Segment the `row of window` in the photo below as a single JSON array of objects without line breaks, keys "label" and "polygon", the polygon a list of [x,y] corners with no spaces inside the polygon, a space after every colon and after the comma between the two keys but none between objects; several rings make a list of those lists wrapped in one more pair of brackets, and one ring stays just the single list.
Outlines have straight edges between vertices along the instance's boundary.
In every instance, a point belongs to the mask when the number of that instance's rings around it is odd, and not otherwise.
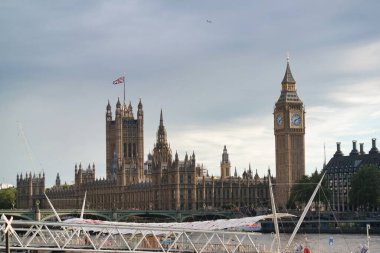
[{"label": "row of window", "polygon": [[136,157],[137,155],[136,143],[128,143],[128,146],[126,142],[125,144],[124,142],[123,149],[124,155],[123,153],[124,158],[129,158]]}]

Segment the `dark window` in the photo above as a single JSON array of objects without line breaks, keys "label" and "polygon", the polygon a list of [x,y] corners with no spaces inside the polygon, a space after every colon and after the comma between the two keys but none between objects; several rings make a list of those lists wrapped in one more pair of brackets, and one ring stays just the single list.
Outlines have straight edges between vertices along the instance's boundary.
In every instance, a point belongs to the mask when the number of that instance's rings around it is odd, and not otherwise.
[{"label": "dark window", "polygon": [[130,142],[128,145],[128,156],[129,158],[132,157],[132,146]]}]

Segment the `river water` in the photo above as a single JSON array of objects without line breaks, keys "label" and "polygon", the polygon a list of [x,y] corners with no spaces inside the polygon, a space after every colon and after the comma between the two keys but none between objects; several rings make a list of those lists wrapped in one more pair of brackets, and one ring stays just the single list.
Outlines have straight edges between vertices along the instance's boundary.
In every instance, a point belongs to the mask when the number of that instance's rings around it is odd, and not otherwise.
[{"label": "river water", "polygon": [[[361,247],[363,244],[367,244],[367,239],[366,235],[362,234],[348,234],[344,235],[340,234],[298,234],[295,238],[293,242],[296,243],[301,244],[310,248],[312,253],[360,253]],[[273,241],[273,234],[259,234],[254,238],[254,242],[261,252],[276,252],[277,244],[274,244],[272,251],[271,249],[271,245]],[[370,238],[370,253],[380,253],[380,235],[371,235]],[[290,234],[281,234],[281,248],[279,249],[284,249],[286,244],[290,237]]]},{"label": "river water", "polygon": [[[367,244],[367,239],[366,235],[362,234],[348,234],[344,235],[334,234],[300,234],[295,236],[294,242],[301,244],[310,248],[312,253],[360,253],[361,247],[363,244]],[[270,250],[273,239],[273,234],[258,234],[254,242],[262,252],[267,252]],[[371,235],[370,238],[370,253],[380,253],[380,235]],[[281,234],[281,249],[283,249],[287,243],[290,237],[290,234]],[[276,252],[277,245],[275,244],[272,252]]]},{"label": "river water", "polygon": [[[303,234],[299,234],[295,236],[294,242],[305,245],[310,247],[313,253],[353,253],[360,252],[361,245],[367,244],[367,238],[366,234]],[[273,234],[263,234],[257,236],[255,243],[260,244],[264,244],[266,249],[269,250],[273,239]],[[380,235],[370,235],[370,239],[369,244],[371,253],[380,253]],[[282,247],[280,248],[284,248],[290,238],[291,234],[281,234],[280,238]]]}]

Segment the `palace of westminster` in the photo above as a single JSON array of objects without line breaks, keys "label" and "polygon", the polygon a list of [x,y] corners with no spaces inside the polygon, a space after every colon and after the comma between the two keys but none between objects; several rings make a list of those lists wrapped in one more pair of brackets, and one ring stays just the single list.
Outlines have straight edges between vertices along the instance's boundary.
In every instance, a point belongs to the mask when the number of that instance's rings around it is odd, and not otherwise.
[{"label": "palace of westminster", "polygon": [[[220,177],[209,176],[207,170],[197,163],[195,154],[186,155],[181,161],[177,153],[173,154],[168,140],[162,112],[161,114],[154,147],[152,153],[147,155],[147,160],[144,161],[144,115],[143,106],[140,99],[137,108],[137,113],[135,117],[131,104],[123,104],[118,100],[116,106],[114,117],[110,103],[106,105],[106,179],[97,179],[95,173],[95,165],[75,165],[75,183],[71,185],[62,185],[58,173],[55,185],[49,189],[45,189],[45,175],[36,176],[31,174],[17,175],[17,208],[30,208],[35,206],[38,201],[41,208],[50,208],[44,196],[44,191],[57,208],[80,208],[85,192],[91,209],[124,209],[185,210],[194,210],[215,209],[231,206],[241,207],[246,206],[257,208],[270,206],[270,201],[268,181],[269,171],[267,176],[262,177],[252,171],[251,167],[240,176],[231,173],[231,165],[226,146],[224,147],[220,164]],[[276,146],[276,177],[271,180],[284,185],[275,189],[276,201],[281,205],[285,205],[289,195],[289,185],[302,177],[305,173],[304,133],[305,135],[304,110],[303,103],[298,97],[294,80],[288,61],[285,75],[282,82],[282,90],[274,111],[274,130]]]},{"label": "palace of westminster", "polygon": [[[117,102],[114,117],[109,101],[106,108],[106,179],[97,179],[95,175],[95,165],[75,165],[75,183],[71,185],[62,185],[58,173],[55,185],[45,190],[45,174],[36,176],[30,173],[17,175],[17,208],[34,208],[38,202],[41,208],[49,208],[43,192],[48,195],[56,208],[80,208],[86,191],[90,209],[193,210],[213,210],[228,206],[262,208],[270,208],[270,202],[268,176],[275,184],[275,198],[277,206],[284,207],[289,199],[291,186],[305,175],[305,113],[303,103],[298,96],[295,83],[288,60],[282,84],[281,94],[275,105],[273,119],[275,140],[276,178],[272,177],[269,170],[267,176],[261,177],[250,168],[239,177],[237,173],[231,174],[231,165],[226,146],[224,147],[220,164],[220,177],[209,176],[207,170],[197,163],[195,153],[185,155],[184,159],[180,160],[177,153],[173,154],[167,138],[162,111],[152,154],[148,154],[144,163],[144,115],[143,106],[140,99],[135,118],[131,104]],[[368,155],[361,149],[358,153],[355,145],[349,156],[343,156],[339,144],[335,155],[325,167],[330,189],[333,193],[333,209],[349,210],[348,191],[351,174],[359,169],[358,157],[362,157],[361,161],[374,161],[380,164],[380,155],[373,140],[373,147]]]}]

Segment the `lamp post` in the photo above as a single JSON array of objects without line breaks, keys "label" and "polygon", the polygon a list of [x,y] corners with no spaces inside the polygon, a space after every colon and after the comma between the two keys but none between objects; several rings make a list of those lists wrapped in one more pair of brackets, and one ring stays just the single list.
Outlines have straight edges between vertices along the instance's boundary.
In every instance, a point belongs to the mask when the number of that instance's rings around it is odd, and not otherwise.
[{"label": "lamp post", "polygon": [[36,221],[40,221],[41,219],[41,215],[39,207],[40,203],[41,202],[37,199],[35,203],[36,204],[35,213],[35,219]]}]

